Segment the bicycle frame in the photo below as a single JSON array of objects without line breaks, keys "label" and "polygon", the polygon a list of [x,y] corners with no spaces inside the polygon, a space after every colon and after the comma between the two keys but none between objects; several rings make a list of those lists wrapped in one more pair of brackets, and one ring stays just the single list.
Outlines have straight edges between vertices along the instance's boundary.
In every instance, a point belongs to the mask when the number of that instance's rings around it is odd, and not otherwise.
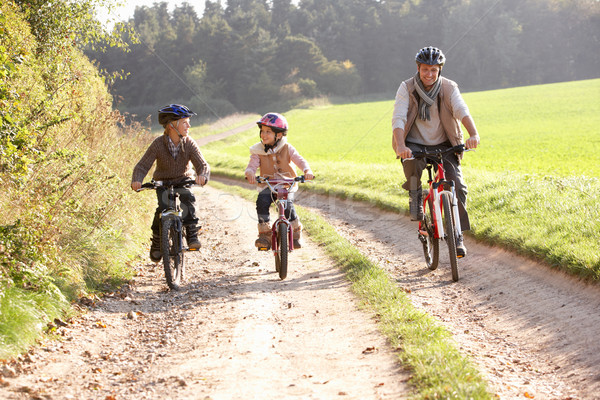
[{"label": "bicycle frame", "polygon": [[[170,217],[174,217],[176,222],[175,226],[175,230],[178,236],[176,252],[180,252],[188,250],[183,248],[183,238],[182,219],[183,213],[180,207],[178,199],[179,199],[179,194],[175,190],[174,185],[169,185],[167,188],[167,193],[169,204],[167,208],[161,212],[160,217],[161,221],[162,219]],[[162,184],[162,182],[157,182],[158,185]]]},{"label": "bicycle frame", "polygon": [[[459,219],[458,206],[454,182],[450,180],[446,180],[443,164],[443,156],[448,153],[470,151],[463,145],[459,145],[445,150],[441,150],[421,152],[415,152],[410,160],[417,158],[421,158],[425,160],[428,173],[429,192],[423,199],[423,209],[426,210],[430,199],[433,205],[433,210],[432,214],[434,230],[433,234],[435,239],[447,240],[447,234],[444,230],[442,219],[442,211],[443,207],[442,200],[443,194],[446,193],[450,196],[452,204],[450,204],[453,216],[455,228],[454,236],[458,237],[462,232]],[[425,236],[429,235],[423,221],[419,221],[419,233]],[[432,169],[435,164],[436,171],[434,178]]]},{"label": "bicycle frame", "polygon": [[[455,228],[455,236],[462,232],[459,219],[457,198],[455,191],[455,185],[453,181],[446,180],[443,165],[443,158],[440,153],[436,166],[436,173],[434,178],[432,173],[433,163],[426,159],[427,163],[429,191],[423,200],[423,206],[425,211],[429,201],[432,197],[433,207],[433,213],[434,238],[443,239],[447,238],[442,221],[442,194],[447,192],[452,200],[451,208],[454,216]],[[422,222],[419,222],[419,232],[427,236],[427,231],[423,229]]]},{"label": "bicycle frame", "polygon": [[303,182],[303,177],[299,177],[294,179],[269,179],[262,177],[257,177],[257,182],[262,183],[266,183],[272,193],[276,194],[275,202],[278,212],[278,216],[272,225],[271,247],[274,253],[281,251],[278,247],[277,236],[279,225],[283,224],[287,224],[289,252],[293,251],[293,231],[290,222],[285,215],[285,209],[287,208],[289,200],[289,195],[295,185],[299,182]]},{"label": "bicycle frame", "polygon": [[[187,181],[169,184],[161,181],[154,181],[143,184],[141,190],[147,190],[149,189],[156,190],[162,187],[167,188],[166,192],[168,197],[168,205],[166,209],[161,212],[160,217],[161,221],[166,218],[171,217],[175,218],[176,224],[175,228],[178,235],[178,245],[177,252],[186,251],[189,249],[183,247],[183,224],[182,222],[183,212],[180,207],[178,199],[179,199],[179,195],[174,189],[183,185],[187,185],[194,186],[196,181],[190,180]],[[162,228],[162,223],[160,225]]]}]

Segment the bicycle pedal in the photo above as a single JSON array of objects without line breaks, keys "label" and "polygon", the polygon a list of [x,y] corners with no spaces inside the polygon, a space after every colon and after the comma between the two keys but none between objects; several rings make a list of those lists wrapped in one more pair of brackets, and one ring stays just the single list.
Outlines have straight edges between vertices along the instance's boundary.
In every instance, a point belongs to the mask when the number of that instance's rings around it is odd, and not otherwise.
[{"label": "bicycle pedal", "polygon": [[260,251],[267,251],[270,250],[266,247],[258,247],[257,250]]},{"label": "bicycle pedal", "polygon": [[200,247],[191,247],[186,251],[199,251],[200,249]]}]

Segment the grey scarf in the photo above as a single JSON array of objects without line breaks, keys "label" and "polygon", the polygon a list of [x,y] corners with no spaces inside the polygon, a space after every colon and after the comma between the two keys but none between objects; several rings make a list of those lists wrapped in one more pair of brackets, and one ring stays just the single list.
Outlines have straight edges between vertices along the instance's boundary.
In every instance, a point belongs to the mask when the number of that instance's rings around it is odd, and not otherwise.
[{"label": "grey scarf", "polygon": [[416,90],[419,96],[419,116],[421,120],[430,120],[430,113],[429,109],[432,104],[434,104],[441,89],[441,80],[438,76],[438,78],[430,90],[426,91],[421,80],[420,79],[418,71],[414,78],[416,83]]}]

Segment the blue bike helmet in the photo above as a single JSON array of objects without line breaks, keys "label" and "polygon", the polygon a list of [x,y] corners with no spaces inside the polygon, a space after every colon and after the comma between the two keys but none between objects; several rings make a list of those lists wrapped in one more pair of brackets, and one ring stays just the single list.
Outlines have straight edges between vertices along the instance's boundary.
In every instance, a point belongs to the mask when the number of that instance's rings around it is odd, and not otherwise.
[{"label": "blue bike helmet", "polygon": [[160,124],[164,126],[172,121],[191,117],[192,115],[196,115],[196,113],[192,111],[187,107],[183,105],[177,104],[172,104],[162,107],[158,112],[158,120]]},{"label": "blue bike helmet", "polygon": [[435,47],[429,46],[419,50],[419,51],[416,55],[416,64],[438,65],[442,68],[446,60],[444,55],[441,50]]}]

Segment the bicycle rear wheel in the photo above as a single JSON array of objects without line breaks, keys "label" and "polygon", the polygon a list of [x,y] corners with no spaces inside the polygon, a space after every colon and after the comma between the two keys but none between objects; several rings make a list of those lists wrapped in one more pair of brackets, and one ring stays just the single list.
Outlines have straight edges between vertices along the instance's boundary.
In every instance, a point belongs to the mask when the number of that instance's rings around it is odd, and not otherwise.
[{"label": "bicycle rear wheel", "polygon": [[181,221],[175,218],[167,218],[162,219],[161,243],[165,276],[167,284],[171,290],[178,290],[182,280],[184,272],[184,254],[181,241],[182,233],[182,226]]},{"label": "bicycle rear wheel", "polygon": [[457,256],[455,232],[455,226],[454,217],[452,211],[452,199],[450,195],[444,192],[442,195],[444,227],[446,235],[446,241],[448,248],[453,282],[459,280],[457,261]]},{"label": "bicycle rear wheel", "polygon": [[[419,238],[422,243],[427,267],[431,270],[435,270],[438,266],[439,260],[439,239],[435,237],[435,229],[433,225],[433,201],[431,197],[427,202],[427,205],[424,209],[424,220],[420,225],[422,229],[419,233]],[[427,197],[429,190],[423,190],[423,200]]]},{"label": "bicycle rear wheel", "polygon": [[276,266],[278,266],[277,272],[279,273],[279,277],[283,280],[287,277],[288,263],[288,225],[284,223],[280,223],[278,226],[277,237],[278,250],[275,252]]}]

